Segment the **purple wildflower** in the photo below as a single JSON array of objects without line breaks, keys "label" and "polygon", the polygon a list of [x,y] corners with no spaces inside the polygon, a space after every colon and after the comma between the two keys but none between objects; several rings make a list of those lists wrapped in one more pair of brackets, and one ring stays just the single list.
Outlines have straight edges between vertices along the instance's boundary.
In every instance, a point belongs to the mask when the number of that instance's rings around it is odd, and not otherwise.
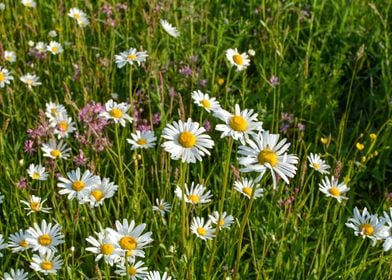
[{"label": "purple wildflower", "polygon": [[34,141],[32,140],[26,140],[24,144],[24,152],[30,155],[31,155],[35,152],[37,151],[35,145]]},{"label": "purple wildflower", "polygon": [[274,75],[273,74],[269,80],[269,84],[273,87],[277,86],[278,84],[279,86],[279,78],[276,76]]},{"label": "purple wildflower", "polygon": [[179,73],[186,77],[192,76],[193,72],[193,71],[189,66],[186,66],[182,67],[180,70],[179,68]]},{"label": "purple wildflower", "polygon": [[17,186],[19,189],[23,189],[27,187],[27,180],[26,178],[22,176],[19,181],[18,180]]},{"label": "purple wildflower", "polygon": [[77,166],[85,166],[87,164],[88,160],[88,159],[84,154],[82,150],[79,150],[79,154],[76,156],[75,156],[73,160]]}]

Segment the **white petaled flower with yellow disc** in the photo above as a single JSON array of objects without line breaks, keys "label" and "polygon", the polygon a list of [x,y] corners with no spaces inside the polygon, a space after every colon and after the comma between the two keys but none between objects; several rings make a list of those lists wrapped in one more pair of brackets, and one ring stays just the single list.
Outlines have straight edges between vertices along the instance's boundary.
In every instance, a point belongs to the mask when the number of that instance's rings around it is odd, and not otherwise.
[{"label": "white petaled flower with yellow disc", "polygon": [[31,244],[26,240],[31,236],[25,230],[21,229],[18,232],[14,233],[9,236],[8,247],[9,248],[11,249],[12,253],[15,253],[27,250],[31,248]]},{"label": "white petaled flower with yellow disc", "polygon": [[249,57],[245,52],[241,54],[238,52],[237,48],[233,49],[230,49],[226,50],[226,57],[232,66],[234,66],[237,68],[236,71],[241,71],[245,69],[250,65],[250,61]]},{"label": "white petaled flower with yellow disc", "polygon": [[43,206],[44,202],[45,204],[46,199],[42,200],[41,197],[40,197],[33,195],[32,195],[29,201],[20,200],[22,201],[19,201],[27,206],[27,208],[24,208],[24,209],[29,211],[27,215],[29,215],[32,213],[38,212],[49,213],[52,208],[44,207]]},{"label": "white petaled flower with yellow disc", "polygon": [[208,94],[205,94],[199,90],[192,92],[192,98],[194,101],[194,103],[200,107],[202,107],[208,112],[214,112],[221,109],[221,107],[218,101],[216,101],[216,98],[210,98]]},{"label": "white petaled flower with yellow disc", "polygon": [[313,169],[322,174],[329,174],[329,170],[328,170],[330,167],[325,161],[321,159],[321,157],[317,154],[310,153],[310,154],[307,158],[309,162],[309,166]]},{"label": "white petaled flower with yellow disc", "polygon": [[244,178],[244,177],[234,182],[234,189],[249,199],[251,198],[253,192],[254,192],[253,197],[253,199],[259,198],[259,197],[263,196],[264,189],[261,188],[259,184],[258,184],[252,179]]},{"label": "white petaled flower with yellow disc", "polygon": [[120,256],[121,256],[123,251],[121,249],[118,245],[115,239],[106,230],[102,230],[99,232],[95,232],[97,238],[90,236],[86,238],[86,241],[90,243],[93,247],[86,247],[86,251],[96,254],[95,261],[96,262],[103,258],[108,265],[112,266],[121,260]]},{"label": "white petaled flower with yellow disc", "polygon": [[145,254],[143,250],[147,245],[153,241],[151,237],[152,233],[148,232],[142,234],[146,227],[145,223],[136,226],[135,221],[131,220],[129,223],[127,219],[123,219],[122,224],[118,219],[115,223],[117,229],[115,230],[111,228],[106,228],[110,235],[114,237],[117,243],[122,250],[122,260],[123,262],[131,260],[136,257],[140,257],[144,258]]},{"label": "white petaled flower with yellow disc", "polygon": [[9,62],[12,63],[16,61],[16,55],[14,51],[6,51],[8,50],[4,51],[4,59]]},{"label": "white petaled flower with yellow disc", "polygon": [[46,168],[41,165],[30,164],[28,169],[27,172],[30,177],[34,180],[46,181],[49,175],[48,174],[45,170],[45,169]]},{"label": "white petaled flower with yellow disc", "polygon": [[238,159],[239,164],[246,167],[240,169],[241,172],[255,172],[259,173],[258,177],[254,180],[257,182],[260,181],[265,172],[269,169],[271,173],[273,181],[273,188],[277,188],[277,176],[283,179],[289,185],[289,178],[293,178],[296,173],[297,168],[296,165],[298,162],[298,156],[287,154],[290,143],[286,143],[286,139],[279,141],[279,134],[271,134],[267,131],[252,136],[253,140],[248,140],[247,142],[248,146],[239,146],[238,154],[245,156]]},{"label": "white petaled flower with yellow disc", "polygon": [[145,279],[145,278],[148,273],[148,268],[144,266],[144,261],[138,261],[137,263],[135,259],[132,260],[128,261],[128,263],[119,263],[115,266],[117,266],[117,270],[115,270],[115,273],[120,275],[122,276],[126,276],[130,277],[126,279],[129,279],[134,280],[141,279]]},{"label": "white petaled flower with yellow disc", "polygon": [[214,143],[210,136],[205,133],[204,127],[200,127],[199,123],[193,121],[189,118],[187,122],[182,122],[180,119],[178,122],[174,121],[173,124],[169,124],[163,129],[162,137],[167,140],[161,145],[166,151],[170,153],[173,160],[182,160],[182,162],[191,163],[195,163],[196,160],[201,161],[204,155],[210,155],[209,149],[213,148]]},{"label": "white petaled flower with yellow disc", "polygon": [[0,65],[0,88],[3,88],[6,84],[10,84],[10,81],[13,80],[13,76],[11,75],[7,69],[3,68]]},{"label": "white petaled flower with yellow disc", "polygon": [[119,55],[115,55],[115,64],[116,62],[118,68],[122,68],[123,67],[127,64],[134,65],[132,64],[136,63],[140,66],[141,63],[146,61],[146,59],[148,55],[146,51],[138,51],[134,48],[131,48],[127,51],[121,52]]},{"label": "white petaled flower with yellow disc", "polygon": [[327,197],[333,197],[337,199],[340,204],[343,199],[346,200],[349,198],[342,195],[344,194],[350,190],[351,189],[347,187],[344,182],[343,182],[339,184],[338,180],[333,177],[332,175],[331,180],[327,177],[325,177],[322,181],[322,183],[319,183],[319,190],[324,193]]},{"label": "white petaled flower with yellow disc", "polygon": [[34,223],[34,226],[27,229],[27,232],[30,236],[25,240],[30,244],[33,251],[38,251],[42,253],[56,252],[57,250],[56,246],[60,244],[64,243],[64,237],[60,231],[61,228],[59,224],[52,225],[52,223],[47,224],[46,220],[42,220],[40,227],[37,223]]},{"label": "white petaled flower with yellow disc", "polygon": [[189,190],[187,184],[185,184],[184,189],[185,187],[185,191],[184,195],[183,193],[180,186],[177,186],[175,191],[175,195],[181,200],[182,200],[184,196],[184,200],[186,203],[195,204],[203,204],[207,203],[211,201],[212,195],[210,191],[205,188],[202,184],[198,184],[194,187],[194,182],[191,183],[191,187]]},{"label": "white petaled flower with yellow disc", "polygon": [[40,82],[38,82],[39,78],[40,77],[34,74],[33,74],[28,73],[20,77],[20,80],[27,85],[29,89],[32,89],[33,86],[37,86],[43,84]]},{"label": "white petaled flower with yellow disc", "polygon": [[354,218],[349,218],[347,223],[345,223],[346,226],[354,230],[355,236],[361,236],[364,238],[370,238],[373,242],[373,247],[377,242],[377,240],[381,240],[385,238],[386,234],[385,219],[379,219],[377,215],[371,215],[368,211],[366,207],[363,210],[361,214],[359,210],[356,206],[353,211],[354,215]]},{"label": "white petaled flower with yellow disc", "polygon": [[51,41],[47,47],[47,51],[51,52],[54,56],[55,55],[62,53],[64,51],[63,48],[60,43],[59,43],[55,41]]},{"label": "white petaled flower with yellow disc", "polygon": [[175,38],[177,38],[180,34],[176,27],[175,27],[167,21],[161,18],[160,23],[162,27],[165,31],[166,32],[171,36]]},{"label": "white petaled flower with yellow disc", "polygon": [[214,228],[211,225],[211,221],[209,220],[208,219],[205,223],[204,217],[193,217],[193,218],[191,226],[191,231],[198,237],[203,240],[210,240],[214,238],[215,236],[214,232]]},{"label": "white petaled flower with yellow disc", "polygon": [[157,140],[153,131],[141,131],[137,130],[135,135],[135,133],[131,133],[131,138],[126,139],[128,143],[132,145],[130,150],[141,149],[145,149],[154,148]]},{"label": "white petaled flower with yellow disc", "polygon": [[76,130],[75,125],[75,124],[70,116],[69,118],[66,114],[62,114],[50,122],[50,126],[54,128],[54,135],[57,135],[57,138],[60,139],[64,138],[68,138],[70,134],[71,134]]},{"label": "white petaled flower with yellow disc", "polygon": [[57,186],[62,189],[58,192],[62,195],[68,195],[68,199],[72,201],[75,197],[82,204],[86,202],[86,200],[90,194],[92,187],[101,183],[101,179],[97,176],[93,174],[87,169],[82,175],[79,167],[77,169],[67,173],[68,178],[60,176],[58,179],[59,183],[58,182]]},{"label": "white petaled flower with yellow disc", "polygon": [[69,153],[70,149],[62,140],[58,143],[54,139],[50,139],[49,143],[43,143],[41,146],[42,151],[44,152],[43,157],[48,157],[54,159],[66,159],[69,157]]},{"label": "white petaled flower with yellow disc", "polygon": [[235,140],[239,140],[243,145],[245,144],[247,139],[249,139],[249,135],[257,134],[258,132],[263,131],[262,124],[257,118],[258,114],[254,113],[253,109],[245,109],[241,112],[239,105],[235,103],[235,112],[231,113],[223,109],[215,111],[214,114],[215,116],[225,122],[225,124],[218,124],[215,129],[222,132],[221,137],[231,137]]},{"label": "white petaled flower with yellow disc", "polygon": [[61,117],[62,116],[67,116],[67,112],[64,106],[60,104],[51,102],[49,102],[45,104],[45,114],[49,120],[51,122],[55,122],[57,118]]},{"label": "white petaled flower with yellow disc", "polygon": [[30,263],[30,268],[31,268],[36,271],[44,273],[45,275],[52,274],[57,274],[57,270],[61,269],[63,262],[60,258],[60,256],[54,256],[54,252],[41,253],[40,251],[39,255],[35,254],[33,255],[31,265]]},{"label": "white petaled flower with yellow disc", "polygon": [[9,272],[5,272],[4,275],[4,280],[28,280],[29,278],[29,277],[28,273],[23,270],[25,269],[17,269],[15,270],[11,268]]},{"label": "white petaled flower with yellow disc", "polygon": [[212,223],[218,226],[220,228],[218,229],[230,228],[231,226],[234,222],[234,217],[231,215],[229,215],[225,212],[223,212],[220,216],[218,211],[214,211],[209,217]]},{"label": "white petaled flower with yellow disc", "polygon": [[120,123],[124,128],[127,120],[131,124],[133,120],[127,113],[131,105],[123,102],[121,103],[117,103],[111,99],[105,103],[105,112],[102,112],[98,115],[101,117],[109,120],[113,120],[116,123]]},{"label": "white petaled flower with yellow disc", "polygon": [[90,208],[96,207],[102,205],[105,199],[113,197],[114,193],[118,190],[118,185],[116,185],[112,182],[110,182],[109,178],[103,178],[99,184],[93,185],[90,189],[90,193],[84,198],[84,202],[89,203]]}]

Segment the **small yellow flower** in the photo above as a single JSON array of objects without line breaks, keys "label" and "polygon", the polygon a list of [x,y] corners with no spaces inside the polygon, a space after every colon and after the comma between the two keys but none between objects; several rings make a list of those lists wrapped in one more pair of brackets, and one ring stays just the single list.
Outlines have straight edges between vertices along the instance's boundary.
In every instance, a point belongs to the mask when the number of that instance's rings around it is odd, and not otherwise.
[{"label": "small yellow flower", "polygon": [[322,144],[327,145],[329,142],[329,137],[321,137],[320,141],[321,141]]},{"label": "small yellow flower", "polygon": [[377,157],[379,153],[378,151],[374,151],[373,154],[374,157]]},{"label": "small yellow flower", "polygon": [[362,162],[366,162],[367,159],[366,156],[362,156],[361,160]]},{"label": "small yellow flower", "polygon": [[377,134],[373,133],[372,132],[369,136],[371,140],[375,140],[377,138]]},{"label": "small yellow flower", "polygon": [[364,149],[364,145],[362,143],[358,142],[356,144],[356,148],[360,151]]},{"label": "small yellow flower", "polygon": [[217,81],[218,85],[221,86],[224,84],[225,80],[223,78],[219,78]]}]

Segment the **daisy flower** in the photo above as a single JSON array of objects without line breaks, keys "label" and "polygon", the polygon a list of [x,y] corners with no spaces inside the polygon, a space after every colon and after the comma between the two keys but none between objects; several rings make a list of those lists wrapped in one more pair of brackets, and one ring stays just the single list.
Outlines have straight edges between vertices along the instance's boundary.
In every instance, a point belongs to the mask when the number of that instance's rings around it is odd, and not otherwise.
[{"label": "daisy flower", "polygon": [[218,110],[214,112],[215,116],[225,122],[225,124],[218,124],[215,129],[222,132],[221,138],[226,137],[231,137],[235,140],[239,140],[245,146],[245,141],[249,139],[249,135],[254,135],[263,130],[262,123],[257,120],[258,113],[254,113],[253,109],[245,109],[241,112],[239,105],[235,103],[235,110],[234,114],[231,113],[225,110]]},{"label": "daisy flower", "polygon": [[0,88],[3,88],[6,84],[10,84],[10,81],[13,80],[13,76],[11,75],[7,69],[3,68],[0,65]]},{"label": "daisy flower", "polygon": [[310,154],[307,158],[309,162],[309,166],[315,170],[322,174],[329,174],[329,170],[328,170],[330,167],[325,161],[321,159],[319,155],[317,154],[310,153]]},{"label": "daisy flower", "polygon": [[180,32],[167,21],[161,18],[160,23],[162,27],[165,31],[166,32],[171,36],[175,38],[177,38],[180,34]]},{"label": "daisy flower", "polygon": [[152,207],[153,211],[156,211],[160,213],[162,217],[167,213],[170,212],[171,208],[170,204],[166,202],[162,199],[155,198],[157,199],[155,201],[156,203],[157,204]]},{"label": "daisy flower", "polygon": [[[202,204],[210,202],[211,200],[212,195],[210,191],[206,191],[207,189],[201,184],[197,184],[195,188],[194,183],[192,181],[190,191],[188,188],[187,184],[185,184],[185,190],[184,199],[186,203],[197,204]],[[177,186],[175,191],[175,195],[181,200],[183,199],[183,195],[182,190],[179,186]]]},{"label": "daisy flower", "polygon": [[12,269],[8,272],[10,273],[6,272],[4,274],[4,280],[28,280],[28,273],[23,270],[24,269],[19,269],[15,270],[11,268]]},{"label": "daisy flower", "polygon": [[284,180],[289,185],[289,178],[293,178],[297,169],[296,165],[298,162],[298,157],[294,155],[288,155],[286,151],[289,147],[291,143],[286,143],[286,138],[278,142],[279,138],[279,134],[271,134],[267,131],[253,136],[253,141],[248,139],[247,144],[250,146],[240,146],[238,153],[245,156],[238,159],[239,164],[245,166],[245,167],[239,170],[242,172],[258,172],[259,176],[254,180],[258,183],[268,168],[270,170],[273,180],[273,188],[277,188],[277,181],[276,177],[278,176]]},{"label": "daisy flower", "polygon": [[70,134],[72,134],[76,129],[74,125],[76,124],[72,121],[72,118],[64,114],[63,114],[61,115],[60,115],[52,121],[50,122],[50,126],[54,128],[54,135],[57,135],[57,138],[60,139],[64,138],[68,138]]},{"label": "daisy flower", "polygon": [[167,275],[167,272],[164,272],[161,276],[159,271],[150,271],[146,276],[145,280],[172,280],[172,277]]},{"label": "daisy flower", "polygon": [[60,258],[60,256],[58,256],[54,257],[54,252],[48,251],[50,252],[45,253],[39,252],[39,255],[35,254],[33,255],[31,265],[30,263],[30,268],[36,271],[44,273],[45,275],[52,274],[57,274],[57,270],[61,269],[63,262]]},{"label": "daisy flower", "polygon": [[130,107],[130,104],[124,103],[117,103],[111,99],[105,103],[105,112],[101,112],[99,115],[100,117],[108,120],[112,120],[116,123],[120,123],[124,128],[128,120],[131,124],[133,120],[127,113]]},{"label": "daisy flower", "polygon": [[233,49],[230,49],[226,50],[226,57],[232,66],[236,66],[237,67],[236,72],[241,71],[245,69],[250,65],[250,61],[248,56],[245,52],[241,54],[237,51],[237,48]]},{"label": "daisy flower", "polygon": [[260,186],[260,185],[256,183],[253,179],[241,178],[241,180],[239,180],[235,181],[234,185],[234,189],[245,196],[250,199],[253,191],[255,188],[254,192],[253,197],[255,199],[262,196],[264,191]]},{"label": "daisy flower", "polygon": [[24,83],[30,88],[28,89],[32,89],[33,86],[37,86],[43,84],[40,82],[38,82],[39,78],[37,75],[28,73],[27,74],[20,77],[20,80]]},{"label": "daisy flower", "polygon": [[216,98],[210,98],[208,94],[205,94],[203,93],[199,90],[192,92],[192,100],[193,98],[195,105],[196,103],[199,107],[203,107],[207,112],[215,111],[221,109],[221,107],[218,101],[216,101]]},{"label": "daisy flower", "polygon": [[86,250],[93,253],[97,255],[95,258],[95,262],[97,262],[103,258],[106,263],[112,266],[120,260],[120,256],[122,255],[122,251],[118,245],[115,239],[105,230],[101,230],[100,232],[95,232],[98,238],[98,239],[91,236],[87,237],[86,241],[90,243],[94,247],[87,247]]},{"label": "daisy flower", "polygon": [[139,148],[143,149],[147,149],[155,147],[156,143],[155,144],[157,137],[156,139],[155,135],[153,131],[141,131],[137,130],[135,135],[133,132],[131,135],[132,139],[128,138],[126,139],[128,143],[132,145],[131,150],[134,150]]},{"label": "daisy flower", "polygon": [[203,240],[207,240],[212,239],[215,237],[214,232],[214,230],[211,225],[211,221],[209,220],[208,219],[205,223],[203,217],[193,217],[191,228],[192,233],[197,234],[195,235]]},{"label": "daisy flower", "polygon": [[115,55],[115,64],[116,62],[118,68],[122,68],[123,67],[127,64],[134,65],[132,64],[136,63],[140,66],[141,63],[146,61],[146,59],[148,55],[146,51],[138,51],[134,48],[131,48],[127,51],[121,52],[119,55]]},{"label": "daisy flower", "polygon": [[23,209],[28,210],[29,210],[28,214],[26,215],[29,215],[34,212],[38,212],[49,213],[52,208],[44,208],[43,205],[46,200],[47,199],[45,199],[41,201],[41,198],[36,196],[32,195],[29,201],[20,200],[22,201],[19,201],[27,206],[28,207]]},{"label": "daisy flower", "polygon": [[137,256],[141,257],[145,256],[143,249],[150,243],[154,240],[151,237],[151,232],[142,233],[146,226],[144,223],[136,226],[135,221],[133,220],[129,222],[124,218],[122,223],[116,219],[115,226],[116,224],[116,230],[108,228],[108,232],[116,238],[117,243],[122,250],[122,256],[126,255],[127,259],[131,259]]},{"label": "daisy flower", "polygon": [[46,181],[48,177],[48,173],[46,172],[45,171],[45,167],[44,167],[41,165],[30,164],[28,169],[27,172],[30,177],[34,180]]},{"label": "daisy flower", "polygon": [[91,192],[91,188],[96,185],[100,184],[102,182],[98,176],[94,175],[87,169],[82,175],[78,167],[77,169],[67,173],[68,178],[66,178],[61,176],[58,178],[59,182],[57,185],[60,189],[59,194],[63,195],[67,194],[69,200],[73,200],[74,198],[78,199],[79,203],[84,203]]},{"label": "daisy flower", "polygon": [[34,227],[30,227],[27,232],[30,236],[26,240],[31,246],[33,251],[38,251],[42,253],[56,252],[57,250],[56,246],[60,244],[64,243],[64,237],[60,231],[61,228],[59,224],[52,225],[51,223],[47,224],[46,220],[42,220],[40,227],[37,223],[34,223]]},{"label": "daisy flower", "polygon": [[354,215],[354,218],[349,218],[347,223],[345,223],[346,226],[354,230],[355,236],[361,236],[364,238],[369,237],[373,242],[373,246],[376,244],[377,240],[381,240],[385,235],[385,220],[383,219],[379,220],[378,215],[371,215],[368,211],[366,207],[363,210],[361,214],[356,206],[353,211]]},{"label": "daisy flower", "polygon": [[219,229],[228,228],[232,227],[231,226],[234,222],[234,217],[231,215],[227,215],[226,211],[221,214],[220,216],[218,211],[214,211],[209,217],[212,223],[220,227],[219,228]]},{"label": "daisy flower", "polygon": [[333,175],[330,181],[328,177],[325,177],[322,181],[322,183],[319,183],[319,190],[324,193],[327,197],[333,197],[337,199],[340,204],[342,200],[343,199],[347,200],[348,198],[342,195],[350,190],[351,189],[347,187],[344,182],[340,183],[340,185]]},{"label": "daisy flower", "polygon": [[37,42],[35,45],[35,49],[40,53],[45,53],[47,51],[48,47],[46,43],[42,42]]},{"label": "daisy flower", "polygon": [[90,190],[89,194],[84,198],[84,202],[89,203],[90,208],[97,207],[103,204],[103,201],[107,198],[111,198],[117,190],[118,189],[118,185],[116,185],[112,182],[110,182],[109,178],[104,178],[100,183],[91,187]]},{"label": "daisy flower", "polygon": [[71,8],[68,14],[69,17],[76,19],[79,26],[84,27],[88,25],[89,23],[89,21],[87,17],[86,13],[77,8]]},{"label": "daisy flower", "polygon": [[[4,238],[2,234],[0,234],[0,250],[5,249],[8,247],[6,243],[4,243]],[[3,255],[0,251],[0,257],[3,257]]]},{"label": "daisy flower", "polygon": [[25,7],[34,8],[36,7],[36,2],[33,0],[22,0],[21,2]]},{"label": "daisy flower", "polygon": [[66,144],[62,141],[61,140],[58,144],[55,139],[51,139],[48,144],[43,143],[41,147],[42,151],[44,152],[43,157],[48,157],[54,159],[67,159],[69,156],[70,147],[69,149]]},{"label": "daisy flower", "polygon": [[384,251],[389,251],[392,247],[392,208],[390,208],[390,213],[388,214],[385,210],[384,212],[384,216],[380,218],[385,222],[386,226],[384,226],[384,232],[383,237],[384,241],[383,246]]},{"label": "daisy flower", "polygon": [[129,278],[128,279],[134,280],[141,279],[145,279],[145,278],[148,273],[148,268],[144,266],[144,262],[143,261],[139,261],[135,263],[135,260],[131,260],[128,264],[126,267],[126,265],[121,263],[117,265],[118,270],[115,270],[115,273],[120,275],[123,276],[127,276],[128,274]]},{"label": "daisy flower", "polygon": [[16,56],[15,52],[11,51],[6,51],[8,50],[4,51],[4,59],[7,61],[12,63],[16,61]]},{"label": "daisy flower", "polygon": [[53,54],[54,55],[55,55],[59,54],[63,52],[63,48],[62,48],[61,44],[55,41],[51,41],[47,47],[47,50]]},{"label": "daisy flower", "polygon": [[164,129],[162,133],[162,137],[168,140],[161,145],[165,150],[171,154],[171,158],[175,160],[181,159],[183,161],[181,162],[194,163],[198,160],[201,161],[204,154],[210,155],[209,149],[211,149],[214,145],[213,141],[208,134],[204,134],[205,130],[204,127],[200,127],[199,123],[193,122],[190,118],[185,123],[180,120],[178,122],[174,121],[173,124],[168,124]]},{"label": "daisy flower", "polygon": [[31,237],[25,230],[21,229],[18,232],[14,233],[9,236],[8,247],[9,248],[11,249],[12,253],[15,253],[27,250],[31,248],[31,244],[26,240]]},{"label": "daisy flower", "polygon": [[50,122],[54,122],[57,119],[64,116],[67,116],[67,112],[64,106],[63,105],[51,102],[45,104],[45,114],[49,120]]}]

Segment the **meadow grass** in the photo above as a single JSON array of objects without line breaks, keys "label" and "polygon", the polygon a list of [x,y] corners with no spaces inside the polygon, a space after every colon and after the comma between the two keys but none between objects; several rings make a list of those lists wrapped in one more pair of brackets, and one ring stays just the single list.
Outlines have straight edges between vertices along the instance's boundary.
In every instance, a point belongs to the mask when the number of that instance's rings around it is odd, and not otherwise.
[{"label": "meadow grass", "polygon": [[[106,228],[116,229],[115,222],[126,220],[145,225],[143,233],[151,232],[153,241],[143,248],[144,258],[138,257],[150,271],[166,272],[175,279],[392,279],[391,254],[384,246],[392,227],[382,216],[392,205],[391,119],[392,95],[390,1],[255,1],[131,1],[39,1],[35,8],[26,7],[19,1],[8,0],[0,14],[0,69],[7,69],[14,79],[0,89],[0,191],[2,195],[0,233],[7,245],[10,235],[45,221],[60,225],[64,243],[55,247],[63,263],[55,273],[48,276],[30,267],[34,253],[31,249],[16,253],[0,243],[0,278],[12,269],[23,268],[31,279],[129,279],[114,273],[116,269],[85,248],[93,246],[85,239]],[[224,122],[193,102],[192,92],[197,90],[207,93],[218,101],[223,109],[233,113],[235,105],[254,110],[264,130],[286,139],[291,145],[286,153],[298,156],[297,169],[289,184],[278,178],[277,187],[273,187],[272,175],[267,171],[258,183],[264,194],[256,198],[255,186],[249,194],[250,199],[234,189],[234,183],[241,178],[256,178],[258,174],[243,172],[239,152],[244,144],[230,137],[222,137],[216,126]],[[189,119],[205,127],[214,145],[200,161],[189,163],[173,159],[162,145],[167,140],[162,137],[166,125]],[[79,167],[82,173],[86,170],[117,185],[117,191],[101,205],[92,208],[60,193],[59,179]],[[49,101],[63,105],[77,129],[64,141],[70,149],[70,158],[52,160],[45,156],[40,146],[55,137],[44,112]],[[207,218],[213,211],[226,212],[235,218],[229,229],[213,230],[214,238],[204,241],[190,230],[194,216]],[[110,120],[98,132],[90,130],[109,99],[131,105],[127,112],[134,120],[123,126]],[[359,237],[346,225],[356,207],[368,210],[388,234],[381,239],[359,225]],[[320,192],[319,185],[325,177],[332,175],[350,188],[341,202]],[[127,140],[138,130],[153,130],[158,140],[153,148],[132,150]],[[211,202],[186,204],[185,185],[190,187],[192,182],[205,186],[212,194]],[[148,53],[143,63],[116,67],[115,56],[131,48]],[[226,50],[237,48],[239,53],[249,52],[250,65],[240,72],[226,58]],[[38,211],[29,214],[21,200],[28,201],[33,194],[47,200],[42,207],[50,207],[49,213]],[[317,154],[330,166],[329,175],[324,175],[311,168],[307,159],[310,153]],[[57,55],[35,50],[36,42],[58,41],[65,50]],[[48,177],[45,181],[33,180],[26,172],[31,163],[46,166]],[[86,13],[89,23],[83,28],[67,14],[75,6]],[[27,73],[36,74],[42,84],[30,88],[19,79]],[[161,26],[160,19],[165,19],[180,31],[179,37],[171,37]],[[153,210],[156,199],[162,199],[172,207],[164,216]],[[97,104],[90,120],[83,120],[83,110]],[[5,51],[15,51],[16,61],[11,63],[4,56]],[[183,199],[174,194],[178,185]],[[58,36],[50,37],[49,32],[55,30]]]}]

